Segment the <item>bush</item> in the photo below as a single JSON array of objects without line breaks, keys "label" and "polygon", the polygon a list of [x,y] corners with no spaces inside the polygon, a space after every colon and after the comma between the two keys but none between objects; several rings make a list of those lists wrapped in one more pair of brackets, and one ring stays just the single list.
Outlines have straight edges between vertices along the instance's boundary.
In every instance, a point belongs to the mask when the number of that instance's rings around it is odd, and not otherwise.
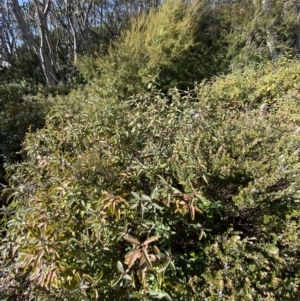
[{"label": "bush", "polygon": [[0,161],[2,163],[12,162],[18,158],[17,152],[21,150],[21,144],[23,141],[27,132],[36,130],[43,127],[45,123],[45,117],[55,102],[55,95],[66,95],[76,86],[62,84],[55,87],[46,87],[40,86],[29,81],[22,81],[20,82],[16,82],[6,83],[0,86]]},{"label": "bush", "polygon": [[[300,84],[300,80],[299,76],[300,68],[298,61],[292,60],[286,58],[282,58],[274,62],[270,62],[263,65],[258,65],[246,68],[236,70],[230,74],[217,77],[207,81],[202,82],[196,89],[201,96],[201,100],[209,103],[217,108],[236,110],[250,111],[254,109],[260,108],[263,104],[267,110],[274,112],[279,101],[283,98],[288,102],[292,99],[298,98],[298,88]],[[288,105],[284,109],[288,109]]]},{"label": "bush", "polygon": [[1,109],[0,127],[1,143],[0,145],[2,161],[10,161],[11,158],[15,156],[15,152],[20,149],[20,144],[30,125],[37,122],[41,125],[43,119],[36,115],[40,113],[41,109],[31,96],[29,96],[37,93],[37,87],[24,82],[19,83],[5,84],[0,86],[0,111]]},{"label": "bush", "polygon": [[275,0],[271,2],[266,2],[260,1],[254,2],[242,1],[230,1],[226,3],[219,3],[218,7],[222,22],[221,35],[222,39],[227,46],[225,57],[231,61],[232,67],[250,65],[254,62],[259,63],[267,62],[288,54],[292,56],[297,55],[296,41],[295,37],[297,30],[297,13],[293,6],[293,2],[287,2],[280,0]]},{"label": "bush", "polygon": [[[19,82],[4,83],[0,85],[0,185],[0,196],[4,184],[7,184],[5,180],[6,176],[4,165],[22,160],[20,152],[25,135],[30,131],[33,132],[45,125],[45,117],[55,102],[54,95],[64,95],[68,93],[73,85],[61,85],[54,87],[42,87],[30,81],[23,81]],[[5,198],[3,195],[0,199],[0,208],[5,202]]]},{"label": "bush", "polygon": [[154,79],[160,87],[165,92],[171,87],[177,85],[180,87],[193,87],[195,81],[207,76],[207,69],[202,68],[203,59],[199,59],[199,53],[203,53],[208,50],[205,47],[204,39],[200,40],[196,39],[196,33],[202,14],[202,2],[193,2],[189,4],[178,1],[164,1],[164,3],[159,9],[153,8],[147,13],[142,14],[137,18],[132,18],[129,29],[122,32],[118,41],[112,42],[107,55],[99,55],[96,59],[92,58],[82,57],[79,66],[85,77],[104,89],[104,93],[120,97],[129,96],[144,91],[150,79]]},{"label": "bush", "polygon": [[[25,162],[9,168],[12,203],[5,214],[8,235],[1,241],[3,295],[14,296],[21,294],[29,300],[126,300],[130,299],[147,300],[221,300],[292,300],[299,297],[299,167],[299,97],[290,75],[299,67],[299,62],[281,62],[281,66],[268,64],[261,72],[268,78],[280,78],[271,89],[266,102],[273,105],[267,109],[261,107],[260,98],[253,100],[251,110],[246,110],[241,97],[235,101],[223,86],[226,81],[234,83],[233,90],[240,72],[217,79],[212,84],[198,86],[192,93],[172,89],[166,96],[155,89],[134,96],[126,100],[103,98],[95,88],[87,88],[57,99],[57,104],[47,117],[45,129],[27,135],[24,145]],[[245,70],[244,84],[237,87],[236,96],[243,95],[243,88],[254,84],[256,69]],[[273,90],[283,92],[273,98]],[[280,87],[287,84],[286,91]]]}]

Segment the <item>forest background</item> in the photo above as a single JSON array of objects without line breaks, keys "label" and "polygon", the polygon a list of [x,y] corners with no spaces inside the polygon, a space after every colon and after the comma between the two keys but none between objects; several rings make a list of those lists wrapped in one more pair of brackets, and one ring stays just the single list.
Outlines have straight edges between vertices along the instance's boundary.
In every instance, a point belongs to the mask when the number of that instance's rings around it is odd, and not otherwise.
[{"label": "forest background", "polygon": [[0,181],[1,185],[0,246],[0,300],[194,300],[299,300],[300,266],[299,160],[300,152],[300,2],[296,0],[201,0],[195,1],[164,0],[32,0],[28,1],[0,0]]}]

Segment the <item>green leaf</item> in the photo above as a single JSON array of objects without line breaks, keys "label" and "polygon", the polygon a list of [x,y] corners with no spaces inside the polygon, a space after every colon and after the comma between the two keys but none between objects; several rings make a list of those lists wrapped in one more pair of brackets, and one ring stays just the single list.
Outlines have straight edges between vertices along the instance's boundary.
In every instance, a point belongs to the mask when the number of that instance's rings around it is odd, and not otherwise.
[{"label": "green leaf", "polygon": [[132,205],[131,204],[130,209],[134,209],[138,207],[139,203],[136,203]]},{"label": "green leaf", "polygon": [[204,237],[205,238],[207,236],[205,231],[203,230],[201,230],[199,236],[199,240],[200,240]]},{"label": "green leaf", "polygon": [[124,269],[123,265],[119,260],[117,263],[117,267],[120,272],[123,273],[124,273]]},{"label": "green leaf", "polygon": [[125,274],[123,278],[128,281],[132,281],[132,278],[127,274]]},{"label": "green leaf", "polygon": [[173,187],[171,188],[173,192],[179,195],[182,195],[182,192],[177,189]]},{"label": "green leaf", "polygon": [[98,295],[98,290],[97,289],[93,289],[92,293],[93,291],[93,297],[96,301],[98,299],[99,293]]},{"label": "green leaf", "polygon": [[93,278],[89,275],[87,274],[83,274],[83,278],[90,282],[92,285],[94,282]]},{"label": "green leaf", "polygon": [[150,197],[152,198],[150,199],[156,199],[158,196],[158,187],[157,184],[152,192]]},{"label": "green leaf", "polygon": [[148,196],[143,194],[142,196],[142,200],[151,202],[152,201],[151,197]]},{"label": "green leaf", "polygon": [[137,193],[132,191],[131,193],[132,195],[135,199],[140,201],[141,199],[141,198]]},{"label": "green leaf", "polygon": [[206,183],[207,185],[208,183],[208,181],[205,175],[203,173],[202,177],[203,179]]},{"label": "green leaf", "polygon": [[165,294],[163,293],[159,293],[159,295],[153,298],[160,299],[161,299],[165,297]]},{"label": "green leaf", "polygon": [[121,275],[112,285],[112,287],[116,286],[123,278],[123,275]]},{"label": "green leaf", "polygon": [[143,297],[144,296],[140,293],[134,293],[129,295],[129,299],[139,299]]},{"label": "green leaf", "polygon": [[162,176],[158,175],[158,176],[164,185],[165,184],[167,187],[168,185],[168,184]]},{"label": "green leaf", "polygon": [[164,298],[168,301],[172,301],[172,299],[168,293],[164,292],[163,291],[164,295]]},{"label": "green leaf", "polygon": [[157,205],[154,201],[152,204],[151,202],[151,206],[161,211],[165,209],[164,207]]},{"label": "green leaf", "polygon": [[142,203],[141,205],[141,209],[140,207],[141,213],[141,218],[144,219],[145,207]]},{"label": "green leaf", "polygon": [[152,297],[156,297],[161,293],[154,291],[149,291],[149,295]]}]

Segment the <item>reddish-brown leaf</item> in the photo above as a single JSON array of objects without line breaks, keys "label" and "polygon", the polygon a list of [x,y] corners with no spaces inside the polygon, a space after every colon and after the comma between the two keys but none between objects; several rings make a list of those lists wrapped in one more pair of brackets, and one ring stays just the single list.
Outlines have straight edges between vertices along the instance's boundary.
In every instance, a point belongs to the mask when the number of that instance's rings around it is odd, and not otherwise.
[{"label": "reddish-brown leaf", "polygon": [[133,263],[134,264],[136,260],[141,258],[142,256],[142,249],[139,249],[135,250],[132,254],[129,259],[128,268],[132,267]]}]

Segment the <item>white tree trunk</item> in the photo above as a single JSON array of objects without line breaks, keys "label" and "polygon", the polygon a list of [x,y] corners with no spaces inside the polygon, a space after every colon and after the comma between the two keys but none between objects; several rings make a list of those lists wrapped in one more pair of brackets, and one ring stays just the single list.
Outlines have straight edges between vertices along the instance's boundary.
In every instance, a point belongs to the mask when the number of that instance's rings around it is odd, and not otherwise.
[{"label": "white tree trunk", "polygon": [[46,29],[47,23],[47,15],[49,11],[51,2],[50,0],[46,1],[48,2],[43,1],[43,11],[41,12],[38,6],[39,2],[35,0],[36,12],[39,22],[38,26],[39,30],[40,39],[40,43],[36,42],[32,33],[28,25],[25,21],[22,11],[19,5],[18,0],[12,0],[13,12],[18,24],[24,38],[34,50],[38,57],[43,70],[44,71],[44,75],[48,84],[51,85],[58,83],[59,81],[56,75],[55,68],[50,58],[47,53],[51,53],[51,49],[48,49],[47,44],[47,33]]},{"label": "white tree trunk", "polygon": [[[278,56],[278,52],[276,49],[276,32],[270,27],[272,26],[267,26],[266,30],[267,34],[266,38],[266,42],[269,53],[270,58],[273,60],[277,58]],[[267,18],[271,17],[273,6],[273,0],[262,0],[263,11],[266,18]]]}]

